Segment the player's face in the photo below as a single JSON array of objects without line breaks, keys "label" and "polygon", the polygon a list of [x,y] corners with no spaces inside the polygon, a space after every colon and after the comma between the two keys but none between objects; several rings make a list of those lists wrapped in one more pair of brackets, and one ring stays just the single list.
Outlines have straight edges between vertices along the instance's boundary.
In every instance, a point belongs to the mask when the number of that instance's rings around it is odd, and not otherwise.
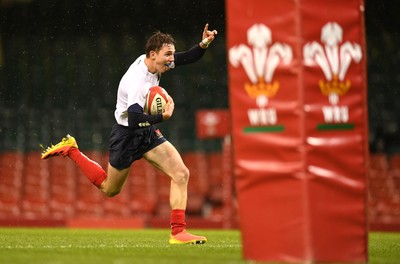
[{"label": "player's face", "polygon": [[164,44],[162,48],[158,53],[156,53],[155,59],[155,63],[156,71],[160,73],[163,73],[171,69],[167,66],[172,62],[174,62],[175,46],[172,44]]}]

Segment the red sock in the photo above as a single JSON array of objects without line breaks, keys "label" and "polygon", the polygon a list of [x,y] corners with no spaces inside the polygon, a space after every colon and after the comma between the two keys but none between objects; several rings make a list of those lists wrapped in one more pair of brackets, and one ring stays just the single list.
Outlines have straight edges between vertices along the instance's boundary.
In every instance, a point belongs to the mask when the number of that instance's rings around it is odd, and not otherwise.
[{"label": "red sock", "polygon": [[105,172],[99,164],[91,160],[77,149],[78,148],[71,148],[68,154],[68,157],[72,159],[90,181],[92,183],[96,186],[99,187],[106,178],[107,176],[106,172]]},{"label": "red sock", "polygon": [[179,209],[173,209],[171,212],[170,225],[171,223],[171,234],[174,235],[178,234],[179,233],[184,230],[186,226],[185,217],[185,210]]}]

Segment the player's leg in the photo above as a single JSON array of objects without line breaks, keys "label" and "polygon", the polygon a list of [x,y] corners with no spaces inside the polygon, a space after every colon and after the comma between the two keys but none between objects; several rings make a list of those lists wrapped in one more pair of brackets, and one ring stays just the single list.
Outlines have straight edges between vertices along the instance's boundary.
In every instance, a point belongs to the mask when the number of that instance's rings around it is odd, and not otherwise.
[{"label": "player's leg", "polygon": [[189,172],[187,168],[184,164],[181,157],[178,152],[172,144],[167,141],[144,154],[144,158],[171,178],[170,205],[172,209],[180,209],[185,210],[187,202],[187,189],[189,178]]},{"label": "player's leg", "polygon": [[185,165],[180,155],[174,146],[170,142],[166,141],[144,154],[144,158],[171,178],[170,193],[171,219],[171,235],[169,243],[174,244],[179,244],[196,243],[201,244],[207,241],[206,237],[193,235],[185,231],[186,226],[185,213],[188,195],[187,190],[189,179],[189,171]]},{"label": "player's leg", "polygon": [[92,183],[98,187],[100,186],[107,176],[106,172],[102,168],[99,164],[91,160],[86,156],[78,149],[78,145],[74,137],[67,135],[57,145],[52,145],[46,149],[43,150],[41,159],[45,159],[57,156],[67,157],[71,158]]},{"label": "player's leg", "polygon": [[46,159],[55,156],[61,156],[65,157],[67,156],[74,161],[88,179],[104,193],[108,196],[114,196],[120,192],[124,184],[129,173],[129,167],[124,169],[117,169],[109,164],[108,168],[108,172],[106,173],[99,164],[94,161],[90,159],[79,150],[75,138],[67,135],[61,142],[57,144],[50,147],[43,151],[42,155],[42,159]]},{"label": "player's leg", "polygon": [[106,195],[110,197],[112,197],[120,193],[123,187],[129,173],[130,169],[131,168],[121,169],[121,170],[114,168],[109,162],[108,167],[107,174],[107,178],[103,181],[99,188]]}]

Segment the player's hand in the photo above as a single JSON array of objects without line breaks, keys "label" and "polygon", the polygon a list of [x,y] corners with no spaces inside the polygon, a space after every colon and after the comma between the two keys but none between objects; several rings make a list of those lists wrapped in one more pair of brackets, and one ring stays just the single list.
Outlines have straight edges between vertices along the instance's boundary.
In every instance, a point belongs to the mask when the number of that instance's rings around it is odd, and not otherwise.
[{"label": "player's hand", "polygon": [[165,110],[162,115],[163,115],[163,120],[167,120],[172,116],[174,109],[174,102],[171,96],[168,96],[168,101],[166,105],[165,106]]},{"label": "player's hand", "polygon": [[210,43],[214,40],[216,35],[218,34],[217,30],[210,30],[208,29],[209,25],[208,22],[205,26],[203,31],[201,45],[203,48],[207,48]]}]

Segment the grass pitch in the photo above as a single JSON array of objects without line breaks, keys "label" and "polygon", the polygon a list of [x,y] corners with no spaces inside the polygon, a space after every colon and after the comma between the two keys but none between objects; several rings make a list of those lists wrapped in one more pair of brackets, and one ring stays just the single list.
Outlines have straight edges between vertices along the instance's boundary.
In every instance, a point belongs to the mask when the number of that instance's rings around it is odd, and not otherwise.
[{"label": "grass pitch", "polygon": [[[111,263],[115,264],[136,263],[155,263],[159,264],[166,263],[219,263],[250,263],[242,259],[240,231],[234,230],[190,230],[194,233],[208,236],[209,242],[203,245],[168,245],[169,230],[163,229],[127,230],[78,229],[10,228],[0,228],[0,263],[60,264],[77,263],[96,264]],[[400,233],[371,233],[369,237],[369,263],[400,263]]]},{"label": "grass pitch", "polygon": [[241,250],[240,235],[238,231],[203,231],[189,230],[196,234],[208,236],[208,243],[201,245],[169,245],[168,242],[170,230],[162,229],[126,230],[80,229],[40,229],[36,228],[28,229],[9,229],[0,229],[0,263],[25,264],[77,264],[81,263],[88,264],[97,264],[110,263],[117,264],[140,263],[214,263],[244,263],[241,259]]}]

